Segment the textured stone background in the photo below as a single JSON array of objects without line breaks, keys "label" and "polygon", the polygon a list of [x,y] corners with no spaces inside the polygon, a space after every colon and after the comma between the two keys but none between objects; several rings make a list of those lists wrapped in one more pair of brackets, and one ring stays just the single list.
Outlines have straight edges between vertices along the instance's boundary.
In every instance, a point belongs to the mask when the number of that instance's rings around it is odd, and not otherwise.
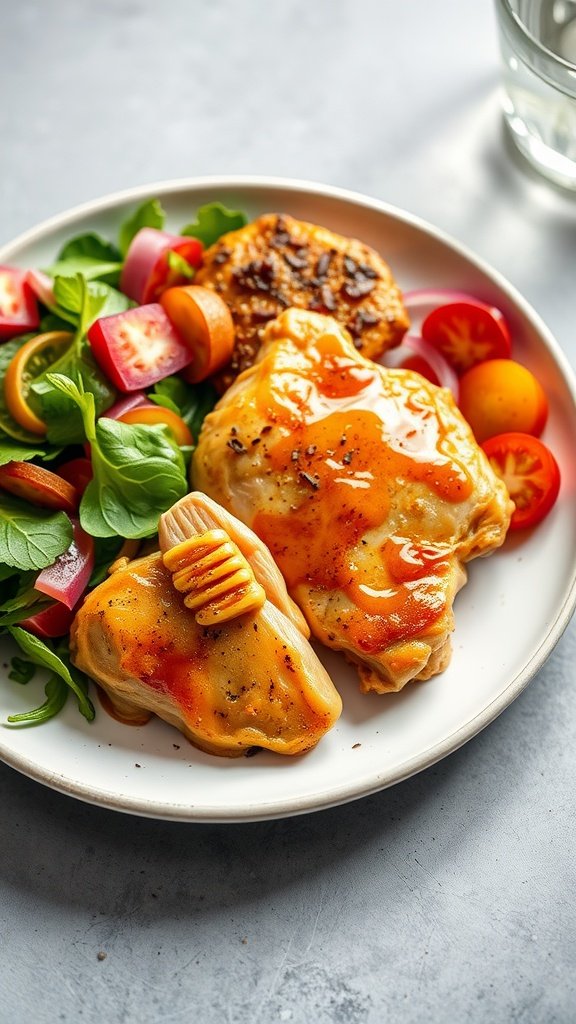
[{"label": "textured stone background", "polygon": [[[242,826],[186,826],[124,817],[76,803],[0,767],[0,950],[0,1021],[4,1024],[50,1024],[57,1021],[155,1022],[202,1021],[208,1024],[344,1024],[492,1022],[571,1024],[576,1020],[574,868],[576,729],[575,624],[527,690],[489,729],[441,764],[396,788],[346,807],[299,819]],[[487,0],[235,0],[157,3],[146,0],[0,0],[0,242],[75,203],[134,184],[195,174],[249,172],[307,177],[363,190],[424,216],[474,248],[523,291],[576,363],[574,264],[576,201],[542,184],[515,159],[501,133],[497,94],[498,61],[493,11]]]}]

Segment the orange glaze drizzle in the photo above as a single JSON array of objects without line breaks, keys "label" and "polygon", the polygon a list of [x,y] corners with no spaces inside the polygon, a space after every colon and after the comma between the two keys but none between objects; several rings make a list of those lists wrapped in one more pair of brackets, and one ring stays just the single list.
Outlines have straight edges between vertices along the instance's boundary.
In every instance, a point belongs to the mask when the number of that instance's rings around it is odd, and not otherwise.
[{"label": "orange glaze drizzle", "polygon": [[356,607],[342,613],[340,626],[362,650],[376,652],[396,641],[413,637],[430,627],[445,609],[451,567],[444,548],[392,536],[378,551],[362,540],[368,531],[386,524],[391,496],[405,483],[420,482],[447,504],[465,501],[471,493],[471,480],[463,468],[441,451],[442,427],[418,378],[396,378],[390,373],[384,382],[379,370],[356,363],[348,356],[319,351],[318,345],[306,353],[306,362],[297,356],[297,370],[287,364],[268,377],[271,387],[259,390],[258,404],[271,421],[288,428],[284,437],[269,449],[270,466],[283,487],[298,488],[300,502],[287,513],[259,511],[252,526],[270,548],[292,592],[302,583],[315,589],[342,590]]}]

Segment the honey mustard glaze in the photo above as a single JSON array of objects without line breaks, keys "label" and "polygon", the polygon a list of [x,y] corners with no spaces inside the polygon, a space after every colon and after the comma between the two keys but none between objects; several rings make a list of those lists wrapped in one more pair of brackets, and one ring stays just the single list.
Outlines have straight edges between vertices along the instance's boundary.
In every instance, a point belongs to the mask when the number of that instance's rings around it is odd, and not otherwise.
[{"label": "honey mustard glaze", "polygon": [[[252,526],[270,548],[293,594],[303,585],[316,591],[338,589],[350,598],[351,608],[342,614],[341,625],[351,640],[368,653],[376,653],[395,641],[406,640],[430,628],[446,608],[450,575],[449,546],[416,538],[413,513],[410,530],[402,535],[400,514],[392,515],[391,502],[398,501],[398,492],[417,484],[420,493],[430,492],[448,506],[468,500],[473,487],[469,474],[445,449],[446,434],[420,378],[397,371],[383,374],[381,370],[334,351],[334,335],[317,339],[314,347],[275,364],[272,372],[263,372],[258,393],[259,413],[278,428],[266,454],[271,468],[293,500],[289,509],[258,512]],[[392,535],[387,527],[396,523]]]}]

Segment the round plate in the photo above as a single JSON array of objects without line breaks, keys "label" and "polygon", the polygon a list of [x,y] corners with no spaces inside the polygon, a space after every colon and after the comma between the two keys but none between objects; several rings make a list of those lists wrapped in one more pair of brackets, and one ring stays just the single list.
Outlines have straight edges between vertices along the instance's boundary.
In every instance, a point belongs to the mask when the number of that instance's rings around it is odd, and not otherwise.
[{"label": "round plate", "polygon": [[[536,372],[550,400],[551,414],[544,437],[559,461],[563,480],[559,500],[547,520],[530,535],[511,537],[499,553],[469,565],[469,582],[456,598],[452,663],[444,673],[425,683],[408,685],[400,695],[360,695],[355,671],[333,652],[319,652],[342,696],[345,710],[337,726],[307,755],[292,759],[266,753],[247,759],[216,758],[197,751],[175,730],[157,720],[142,728],[122,727],[99,708],[95,722],[89,725],[79,714],[72,698],[60,716],[39,728],[0,728],[0,758],[21,772],[62,792],[114,809],[174,820],[229,822],[279,817],[330,807],[374,792],[420,771],[456,749],[486,726],[519,694],[550,653],[567,624],[576,602],[576,518],[574,514],[574,438],[576,434],[576,387],[569,366],[546,327],[519,294],[493,270],[461,246],[413,216],[357,194],[319,185],[275,179],[210,178],[142,187],[84,205],[44,223],[0,250],[0,262],[29,267],[50,265],[60,245],[72,235],[91,229],[113,239],[126,212],[148,196],[159,196],[167,212],[167,227],[174,231],[191,220],[197,206],[216,199],[253,217],[268,211],[285,212],[366,241],[383,254],[403,290],[435,286],[467,291],[503,309],[513,331],[515,357]],[[43,695],[40,683],[20,687],[5,678],[10,647],[3,643],[0,722],[9,714],[30,708]]]}]

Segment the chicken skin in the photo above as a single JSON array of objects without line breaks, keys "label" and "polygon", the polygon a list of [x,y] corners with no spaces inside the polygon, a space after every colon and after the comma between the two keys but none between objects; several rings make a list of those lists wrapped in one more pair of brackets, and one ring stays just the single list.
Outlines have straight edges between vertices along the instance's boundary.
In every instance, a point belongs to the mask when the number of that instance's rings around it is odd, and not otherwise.
[{"label": "chicken skin", "polygon": [[90,593],[76,616],[71,633],[71,652],[75,665],[94,679],[103,690],[115,716],[126,722],[142,724],[154,713],[180,730],[192,743],[208,753],[236,757],[257,746],[288,755],[300,754],[314,746],[341,714],[341,699],[308,642],[306,621],[288,596],[282,577],[261,540],[204,495],[188,495],[162,517],[159,534],[162,552],[128,563]]},{"label": "chicken skin", "polygon": [[357,664],[363,691],[396,691],[413,679],[427,679],[449,663],[454,596],[466,578],[463,562],[496,549],[504,541],[512,508],[504,485],[495,475],[449,393],[408,370],[386,370],[358,353],[348,333],[334,319],[300,309],[289,309],[267,326],[257,363],[243,373],[206,418],[193,460],[193,482],[253,529],[268,545],[287,582],[288,590],[305,615],[314,636]]},{"label": "chicken skin", "polygon": [[216,290],[229,306],[235,324],[236,342],[232,360],[219,379],[224,390],[238,373],[253,363],[261,342],[264,325],[290,306],[314,310],[332,315],[349,330],[357,348],[371,358],[376,358],[389,348],[399,343],[409,324],[399,291],[388,266],[374,250],[360,241],[342,236],[322,227],[297,220],[287,215],[266,214],[241,229],[226,234],[205,253],[203,266],[195,277],[195,283]]}]

